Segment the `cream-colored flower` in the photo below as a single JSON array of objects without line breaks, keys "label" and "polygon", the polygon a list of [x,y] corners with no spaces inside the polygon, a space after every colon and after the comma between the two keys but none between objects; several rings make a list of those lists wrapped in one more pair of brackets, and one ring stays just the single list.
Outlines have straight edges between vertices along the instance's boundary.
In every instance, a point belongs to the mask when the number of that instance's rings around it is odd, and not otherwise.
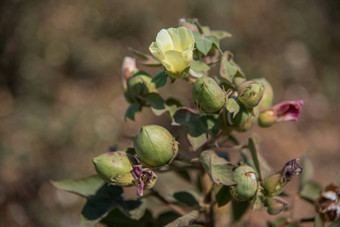
[{"label": "cream-colored flower", "polygon": [[174,73],[178,73],[189,67],[192,61],[193,57],[194,43],[195,43],[193,35],[191,31],[184,27],[175,28],[163,29],[157,34],[156,41],[151,43],[149,49],[153,56],[160,61],[167,71]]}]

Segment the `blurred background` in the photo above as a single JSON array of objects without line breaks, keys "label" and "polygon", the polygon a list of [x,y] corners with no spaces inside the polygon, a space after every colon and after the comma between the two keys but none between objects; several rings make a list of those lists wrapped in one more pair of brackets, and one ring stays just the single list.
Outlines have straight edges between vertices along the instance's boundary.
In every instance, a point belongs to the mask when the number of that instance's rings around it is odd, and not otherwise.
[{"label": "blurred background", "polygon": [[[325,186],[333,181],[336,170],[340,175],[340,100],[339,96],[340,82],[340,2],[333,0],[285,0],[232,1],[176,0],[169,1],[145,0],[90,0],[86,1],[70,0],[0,0],[0,226],[78,226],[80,212],[85,200],[53,188],[49,181],[84,177],[95,173],[91,159],[115,145],[122,150],[133,143],[130,139],[142,125],[156,123],[171,128],[167,116],[156,117],[147,109],[136,115],[136,122],[124,121],[124,113],[129,104],[124,100],[120,73],[123,56],[130,55],[129,47],[145,52],[160,29],[177,26],[179,17],[198,18],[202,25],[208,25],[213,29],[224,29],[234,36],[221,42],[222,50],[230,50],[248,78],[265,77],[273,84],[276,103],[286,100],[304,99],[305,103],[299,122],[282,123],[267,129],[256,127],[242,137],[246,142],[246,136],[255,133],[261,137],[262,154],[273,167],[282,167],[287,160],[301,157],[303,153],[308,152],[315,166],[314,180]],[[191,87],[181,82],[161,89],[162,95],[178,97],[185,105],[191,105]],[[269,215],[265,214],[257,221],[259,214],[248,216],[256,227]],[[313,207],[305,207],[296,215],[307,216],[314,213]],[[290,186],[292,191],[296,190],[297,179]]]}]

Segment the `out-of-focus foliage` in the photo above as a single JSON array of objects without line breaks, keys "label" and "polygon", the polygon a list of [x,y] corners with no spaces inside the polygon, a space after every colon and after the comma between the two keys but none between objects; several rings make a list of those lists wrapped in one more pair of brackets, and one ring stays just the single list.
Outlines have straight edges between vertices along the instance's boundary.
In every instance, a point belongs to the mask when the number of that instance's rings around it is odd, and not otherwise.
[{"label": "out-of-focus foliage", "polygon": [[[94,174],[94,169],[89,168],[91,159],[104,152],[112,145],[126,147],[133,142],[126,137],[133,135],[142,124],[153,122],[167,126],[170,122],[154,118],[146,111],[138,116],[135,124],[123,121],[126,105],[121,87],[120,68],[123,56],[128,55],[127,46],[147,52],[147,47],[161,28],[173,26],[180,17],[198,18],[202,24],[213,25],[213,29],[225,28],[234,36],[220,43],[221,48],[230,50],[249,77],[266,77],[275,89],[276,100],[288,100],[297,97],[305,100],[305,108],[298,126],[292,124],[270,128],[270,137],[263,136],[264,155],[275,165],[282,165],[281,158],[290,159],[298,157],[307,149],[312,149],[311,158],[317,160],[315,178],[324,185],[333,180],[334,169],[339,173],[340,123],[337,114],[340,110],[339,92],[340,52],[340,3],[336,1],[304,0],[300,1],[260,0],[255,4],[251,1],[156,1],[138,1],[102,0],[80,1],[73,0],[47,1],[1,0],[0,5],[0,226],[68,226],[77,225],[82,202],[72,195],[53,189],[47,180],[73,178]],[[192,101],[182,97],[191,97],[180,83],[175,95],[171,86],[163,94],[181,99],[187,106]],[[172,189],[163,182],[159,182],[165,194]],[[262,220],[252,220],[254,225]],[[257,128],[259,135],[264,131]]]}]

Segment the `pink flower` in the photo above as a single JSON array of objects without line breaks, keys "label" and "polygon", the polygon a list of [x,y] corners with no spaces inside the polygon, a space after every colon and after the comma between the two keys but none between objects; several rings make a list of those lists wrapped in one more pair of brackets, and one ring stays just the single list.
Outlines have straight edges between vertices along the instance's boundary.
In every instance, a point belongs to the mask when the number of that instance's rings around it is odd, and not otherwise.
[{"label": "pink flower", "polygon": [[300,111],[304,103],[303,100],[297,100],[295,101],[286,101],[278,104],[265,110],[260,113],[258,121],[260,126],[263,127],[268,127],[274,124],[275,123],[283,121],[297,121],[299,117]]},{"label": "pink flower", "polygon": [[298,100],[294,101],[285,101],[276,105],[273,107],[274,115],[275,117],[276,115],[276,122],[285,121],[297,121],[299,117],[300,111],[304,103],[303,100]]}]

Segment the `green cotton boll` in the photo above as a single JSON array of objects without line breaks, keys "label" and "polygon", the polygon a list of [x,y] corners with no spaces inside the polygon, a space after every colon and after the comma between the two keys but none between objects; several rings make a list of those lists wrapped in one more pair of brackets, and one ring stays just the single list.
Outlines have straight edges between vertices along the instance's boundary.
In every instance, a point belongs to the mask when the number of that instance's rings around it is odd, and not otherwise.
[{"label": "green cotton boll", "polygon": [[241,84],[238,90],[238,95],[239,93],[238,99],[246,108],[251,109],[257,106],[262,98],[264,93],[264,87],[263,83],[259,83],[255,81],[248,81]]},{"label": "green cotton boll", "polygon": [[255,171],[252,167],[244,165],[241,165],[234,170],[234,177],[237,183],[237,185],[231,187],[231,193],[234,198],[241,201],[248,201],[252,199],[255,195],[256,194],[258,185],[257,184],[257,179]]},{"label": "green cotton boll", "polygon": [[177,153],[178,149],[178,145],[177,142],[167,129],[157,125],[149,125],[141,128],[137,133],[134,139],[134,144],[137,156],[141,161],[144,164],[150,167],[158,167],[162,166],[171,162]]},{"label": "green cotton boll", "polygon": [[272,87],[270,83],[264,78],[263,78],[254,79],[254,81],[261,83],[262,82],[264,86],[264,93],[262,98],[260,102],[259,103],[259,107],[263,109],[266,108],[271,107],[273,103],[274,96],[274,92]]},{"label": "green cotton boll", "polygon": [[93,161],[97,174],[106,182],[112,184],[120,186],[130,186],[134,184],[133,177],[130,172],[132,169],[132,165],[129,160],[134,158],[125,152],[121,151],[117,151],[113,152],[108,152],[100,155],[94,158]]},{"label": "green cotton boll", "polygon": [[211,114],[219,112],[223,107],[225,105],[226,99],[226,95],[224,91],[222,90],[214,79],[209,77],[201,77],[197,79],[192,88],[192,95],[194,102],[197,106],[202,112]]},{"label": "green cotton boll", "polygon": [[127,90],[125,95],[128,99],[128,101],[132,102],[136,100],[141,96],[144,96],[152,92],[156,91],[155,85],[152,81],[152,77],[140,71],[139,72],[130,77],[127,82]]},{"label": "green cotton boll", "polygon": [[260,127],[270,127],[272,125],[276,122],[276,117],[273,110],[268,110],[261,112],[259,115],[259,117],[258,122]]},{"label": "green cotton boll", "polygon": [[249,130],[253,127],[257,120],[259,115],[259,111],[257,107],[253,108],[252,111],[251,111],[247,109],[242,105],[240,105],[240,109],[238,113],[237,113],[235,117],[232,117],[233,114],[232,113],[228,113],[228,118],[231,126],[233,126],[235,130],[242,132],[248,131]]}]

